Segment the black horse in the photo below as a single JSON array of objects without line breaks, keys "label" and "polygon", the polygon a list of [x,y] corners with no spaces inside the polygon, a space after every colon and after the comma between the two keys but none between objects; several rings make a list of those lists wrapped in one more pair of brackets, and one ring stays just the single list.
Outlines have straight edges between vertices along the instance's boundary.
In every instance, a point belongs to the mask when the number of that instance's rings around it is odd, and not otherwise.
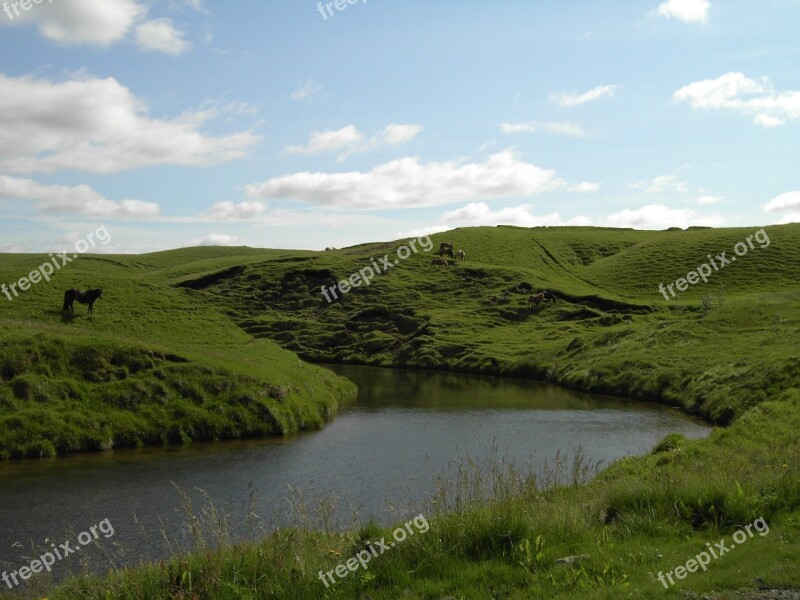
[{"label": "black horse", "polygon": [[547,291],[546,290],[543,294],[542,302],[556,302],[557,298],[555,294],[551,292]]},{"label": "black horse", "polygon": [[61,312],[65,312],[69,311],[74,313],[74,308],[73,304],[76,300],[82,304],[88,304],[88,314],[93,314],[93,306],[95,301],[102,298],[102,289],[96,289],[85,291],[86,292],[76,289],[70,289],[65,292],[64,297],[64,304]]}]

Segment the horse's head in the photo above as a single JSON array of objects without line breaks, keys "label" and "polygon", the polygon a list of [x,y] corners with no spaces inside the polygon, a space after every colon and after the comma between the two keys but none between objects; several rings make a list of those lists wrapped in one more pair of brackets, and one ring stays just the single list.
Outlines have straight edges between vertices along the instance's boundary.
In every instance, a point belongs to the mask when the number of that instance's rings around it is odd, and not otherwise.
[{"label": "horse's head", "polygon": [[102,288],[91,291],[92,292],[96,299],[101,299],[103,291]]}]

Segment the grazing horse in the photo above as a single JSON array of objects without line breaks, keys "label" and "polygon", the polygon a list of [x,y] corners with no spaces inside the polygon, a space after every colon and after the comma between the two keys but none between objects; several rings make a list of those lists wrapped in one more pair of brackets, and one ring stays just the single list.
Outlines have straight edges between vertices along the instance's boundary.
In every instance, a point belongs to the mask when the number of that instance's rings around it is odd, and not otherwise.
[{"label": "grazing horse", "polygon": [[439,249],[438,253],[440,257],[447,255],[452,259],[454,258],[453,248],[453,244],[448,242],[442,242]]},{"label": "grazing horse", "polygon": [[102,289],[96,289],[85,291],[86,292],[76,289],[68,289],[64,295],[64,302],[62,312],[74,312],[74,308],[73,304],[76,300],[82,304],[88,304],[88,309],[87,314],[93,314],[93,306],[95,301],[102,298]]},{"label": "grazing horse", "polygon": [[543,299],[544,302],[556,302],[557,298],[555,294],[551,292],[548,291],[544,291],[543,294],[544,294]]},{"label": "grazing horse", "polygon": [[545,295],[544,291],[536,294],[530,295],[528,301],[530,309],[535,305],[536,306],[540,305]]},{"label": "grazing horse", "polygon": [[431,262],[431,269],[432,269],[436,266],[442,266],[446,267],[448,266],[448,262],[446,259],[442,258],[433,258]]},{"label": "grazing horse", "polygon": [[459,250],[456,254],[456,258],[457,262],[459,260],[463,262],[465,259],[465,251],[463,250]]}]

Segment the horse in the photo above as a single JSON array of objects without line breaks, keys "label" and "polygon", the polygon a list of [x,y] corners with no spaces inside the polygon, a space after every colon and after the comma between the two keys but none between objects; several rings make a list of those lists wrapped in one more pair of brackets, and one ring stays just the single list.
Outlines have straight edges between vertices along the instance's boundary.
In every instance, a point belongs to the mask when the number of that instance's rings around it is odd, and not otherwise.
[{"label": "horse", "polygon": [[540,292],[529,296],[528,300],[529,308],[531,308],[535,305],[536,306],[540,305],[545,295],[545,292]]},{"label": "horse", "polygon": [[88,309],[87,314],[93,314],[93,306],[95,301],[102,298],[102,289],[94,289],[86,291],[85,292],[77,289],[68,289],[64,295],[64,303],[62,308],[62,312],[74,312],[74,308],[73,304],[76,300],[82,304],[88,304]]},{"label": "horse", "polygon": [[454,258],[453,248],[453,244],[448,242],[442,242],[439,249],[438,253],[440,257],[447,255],[452,259]]},{"label": "horse", "polygon": [[555,294],[551,292],[548,291],[544,291],[543,294],[544,294],[543,299],[544,302],[556,302],[557,298]]},{"label": "horse", "polygon": [[448,266],[448,262],[446,259],[442,258],[433,258],[431,262],[431,269],[432,269],[436,266],[442,266],[446,267]]},{"label": "horse", "polygon": [[459,260],[463,262],[465,259],[465,251],[462,249],[456,253],[456,260]]}]

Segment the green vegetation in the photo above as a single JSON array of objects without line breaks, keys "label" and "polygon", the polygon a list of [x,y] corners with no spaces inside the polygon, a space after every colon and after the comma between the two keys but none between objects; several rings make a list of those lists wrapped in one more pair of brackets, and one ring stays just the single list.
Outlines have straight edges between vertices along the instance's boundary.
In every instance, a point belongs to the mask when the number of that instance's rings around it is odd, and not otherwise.
[{"label": "green vegetation", "polygon": [[[272,251],[196,249],[133,257],[84,256],[63,269],[50,284],[43,282],[11,301],[0,297],[0,459],[51,456],[79,451],[158,444],[241,438],[288,433],[319,427],[336,413],[339,400],[352,396],[355,386],[325,370],[303,363],[295,355],[266,340],[254,340],[213,308],[174,285],[187,271],[193,274],[216,269],[221,261],[282,260],[286,255]],[[103,287],[106,291],[90,317],[85,307],[76,303],[75,315],[60,313],[65,288]],[[16,281],[48,258],[40,255],[3,255],[0,259],[0,282]]]},{"label": "green vegetation", "polygon": [[[274,339],[307,360],[440,369],[545,379],[568,387],[677,405],[722,424],[800,381],[800,302],[800,225],[767,228],[770,246],[753,250],[668,303],[658,290],[659,283],[669,284],[723,251],[731,258],[735,244],[753,235],[755,229],[703,229],[656,232],[590,228],[524,228],[508,227],[460,229],[433,237],[436,249],[443,240],[467,251],[467,261],[444,269],[430,269],[430,254],[418,253],[329,305],[322,296],[320,286],[343,280],[385,254],[394,259],[401,243],[364,245],[283,262],[273,261],[248,265],[236,275],[198,283],[197,288],[254,337]],[[563,301],[528,309],[527,297],[536,289],[553,290]]]},{"label": "green vegetation", "polygon": [[[273,341],[307,359],[442,369],[542,378],[571,387],[675,404],[723,425],[702,441],[670,435],[648,456],[623,459],[587,482],[563,483],[563,466],[542,480],[499,459],[478,464],[467,460],[439,479],[439,493],[423,508],[432,530],[409,539],[327,590],[316,576],[355,555],[367,541],[390,534],[371,525],[350,534],[312,528],[302,518],[296,527],[279,530],[261,542],[228,546],[225,533],[197,538],[196,551],[168,562],[110,574],[107,578],[76,578],[48,593],[50,600],[81,598],[267,598],[271,599],[362,598],[380,599],[677,598],[747,588],[800,588],[800,289],[800,224],[767,228],[771,246],[754,249],[669,303],[657,291],[707,260],[755,233],[753,229],[648,232],[587,228],[483,228],[456,230],[433,238],[466,249],[468,261],[443,270],[430,270],[430,255],[416,254],[329,306],[319,288],[345,278],[387,253],[392,259],[402,241],[320,253],[250,251],[240,249],[186,250],[139,257],[106,257],[107,292],[93,316],[58,324],[58,297],[41,285],[22,303],[0,308],[3,323],[44,337],[31,345],[48,362],[47,397],[65,393],[59,378],[72,372],[78,391],[94,384],[91,377],[105,372],[104,385],[119,385],[112,351],[79,377],[63,353],[48,351],[55,336],[85,347],[87,334],[108,340],[131,376],[129,345],[149,349],[139,384],[149,390],[151,372],[162,371],[173,379],[185,363],[171,361],[171,355],[214,365],[191,380],[210,402],[220,368],[245,376],[268,355],[282,375],[296,376]],[[756,536],[665,591],[656,578],[762,516],[770,526],[769,534]],[[35,398],[34,380],[22,374],[2,381],[0,398],[12,398],[15,388]],[[528,310],[527,297],[536,288],[553,290],[562,301]],[[262,354],[243,372],[239,364],[251,346]],[[90,286],[70,270],[71,285]],[[296,361],[292,368],[324,376]],[[316,379],[318,385],[339,386],[333,379]],[[82,262],[83,278],[96,266]],[[555,563],[564,557],[578,557],[570,564]],[[13,280],[4,261],[0,274]]]}]

